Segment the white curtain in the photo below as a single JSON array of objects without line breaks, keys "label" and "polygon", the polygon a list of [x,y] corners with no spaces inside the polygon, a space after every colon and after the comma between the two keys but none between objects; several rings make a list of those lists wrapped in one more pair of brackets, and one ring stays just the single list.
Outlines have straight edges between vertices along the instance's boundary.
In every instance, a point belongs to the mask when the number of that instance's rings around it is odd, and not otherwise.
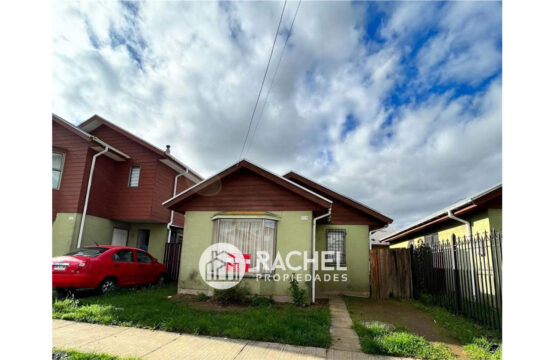
[{"label": "white curtain", "polygon": [[[260,219],[219,219],[214,222],[214,232],[213,243],[228,243],[233,245],[240,249],[243,254],[249,254],[251,258],[250,264],[250,268],[256,268],[257,264],[257,251],[266,251],[269,255],[272,262],[274,258],[274,253],[276,229],[276,223],[274,220]],[[253,271],[249,271],[251,274]]]}]

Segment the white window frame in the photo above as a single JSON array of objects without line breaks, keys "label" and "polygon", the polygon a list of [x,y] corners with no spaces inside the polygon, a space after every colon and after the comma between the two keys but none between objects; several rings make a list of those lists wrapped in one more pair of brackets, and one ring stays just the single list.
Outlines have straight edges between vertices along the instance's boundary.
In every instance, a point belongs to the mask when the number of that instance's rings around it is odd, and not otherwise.
[{"label": "white window frame", "polygon": [[66,154],[64,152],[58,151],[53,150],[52,152],[56,154],[58,154],[62,156],[61,162],[61,166],[59,170],[52,167],[52,171],[58,171],[61,173],[60,174],[57,186],[52,188],[54,190],[58,190],[60,189],[62,180]]},{"label": "white window frame", "polygon": [[[130,167],[129,173],[128,184],[128,188],[138,188],[140,184],[141,166],[137,165],[134,165]],[[138,168],[138,174],[137,185],[135,186],[131,185],[132,176],[133,172],[133,169],[135,169]]]},{"label": "white window frame", "polygon": [[[262,220],[262,230],[265,226],[265,221],[272,221],[275,226],[274,230],[273,245],[273,258],[269,262],[270,267],[275,260],[276,255],[277,251],[277,238],[278,222],[277,218],[272,216],[252,217],[244,216],[246,217],[228,216],[217,216],[212,217],[213,223],[213,229],[212,244],[219,242],[219,220]],[[256,254],[251,254],[251,266],[245,276],[260,274],[273,274],[276,270],[268,269],[261,269],[258,271],[253,271],[254,265],[253,267]],[[261,238],[263,241],[263,232]]]}]

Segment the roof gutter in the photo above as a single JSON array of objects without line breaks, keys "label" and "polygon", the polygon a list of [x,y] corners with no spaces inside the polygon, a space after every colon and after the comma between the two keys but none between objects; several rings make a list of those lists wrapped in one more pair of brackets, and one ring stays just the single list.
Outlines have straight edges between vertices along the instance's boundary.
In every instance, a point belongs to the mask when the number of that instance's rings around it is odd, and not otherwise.
[{"label": "roof gutter", "polygon": [[312,303],[315,303],[315,265],[317,264],[316,253],[316,225],[317,221],[323,218],[327,217],[331,215],[331,208],[330,208],[327,213],[313,219],[312,238],[312,285]]},{"label": "roof gutter", "polygon": [[[468,240],[468,241],[472,241],[472,232],[471,223],[468,221],[460,218],[453,215],[452,210],[447,211],[447,216],[451,219],[465,224],[466,226],[466,236]],[[470,270],[471,274],[472,290],[473,296],[475,299],[476,295],[475,283],[474,268],[474,264],[473,251],[470,251],[470,257],[471,265]],[[452,251],[453,265],[454,267],[454,251]]]},{"label": "roof gutter", "polygon": [[93,176],[94,170],[95,168],[96,158],[106,153],[110,150],[110,146],[106,146],[104,150],[94,155],[92,161],[89,176],[86,195],[85,200],[80,226],[77,244],[77,248],[81,248],[81,244],[86,215],[88,207],[88,204]]},{"label": "roof gutter", "polygon": [[97,136],[90,135],[91,140],[101,145],[105,148],[127,159],[131,158],[128,155],[113,147],[96,137]]},{"label": "roof gutter", "polygon": [[383,230],[387,228],[388,226],[388,224],[387,224],[382,227],[375,230],[370,231],[369,234],[369,250],[370,252],[372,248],[371,235],[375,233]]},{"label": "roof gutter", "polygon": [[[188,167],[187,169],[186,167],[185,172],[177,174],[174,179],[173,196],[175,196],[177,187],[178,179],[181,176],[185,176],[189,171]],[[174,210],[171,210],[170,220],[167,225],[168,232],[167,243],[170,243],[171,231],[171,227],[173,222],[174,216]]]}]

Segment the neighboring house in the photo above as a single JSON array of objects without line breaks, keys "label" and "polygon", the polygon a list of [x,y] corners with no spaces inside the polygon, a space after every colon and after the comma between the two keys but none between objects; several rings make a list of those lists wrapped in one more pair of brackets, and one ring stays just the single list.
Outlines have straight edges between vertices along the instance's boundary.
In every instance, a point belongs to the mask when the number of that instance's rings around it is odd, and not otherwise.
[{"label": "neighboring house", "polygon": [[502,233],[502,183],[481,192],[471,197],[458,202],[402,229],[381,239],[381,242],[390,244],[390,248],[405,247],[422,242],[432,245],[451,238],[453,234],[457,237],[469,236],[478,233],[482,235],[485,232],[490,233],[493,229]]},{"label": "neighboring house", "polygon": [[370,247],[372,248],[381,247],[379,248],[388,247],[388,243],[384,243],[380,242],[382,239],[396,232],[397,230],[392,227],[388,226],[380,229],[370,231]]},{"label": "neighboring house", "polygon": [[[210,293],[211,289],[203,281],[198,271],[198,260],[204,250],[213,243],[224,242],[233,244],[244,253],[250,255],[250,268],[242,282],[255,294],[274,296],[276,300],[290,301],[289,282],[283,280],[285,274],[304,276],[311,273],[312,269],[287,270],[277,269],[273,272],[267,272],[262,275],[279,275],[280,281],[272,278],[257,280],[254,273],[257,266],[256,252],[262,250],[267,251],[273,261],[279,252],[283,258],[292,251],[306,252],[311,259],[312,253],[313,229],[315,229],[315,247],[317,251],[330,250],[341,252],[340,261],[347,269],[348,282],[318,282],[314,293],[310,282],[302,284],[310,295],[320,297],[331,294],[343,294],[369,296],[369,284],[368,238],[370,229],[377,229],[393,221],[389,218],[366,206],[291,172],[282,177],[249,162],[242,160],[210,178],[180,193],[163,203],[167,208],[185,214],[181,263],[178,287],[179,293]],[[303,256],[290,257],[294,267],[303,265]]]},{"label": "neighboring house", "polygon": [[53,114],[52,119],[53,135],[52,154],[53,158],[52,183],[53,256],[60,255],[78,247],[97,244],[126,245],[145,249],[162,262],[166,242],[181,242],[184,219],[161,205],[164,200],[202,180],[200,176],[169,154],[169,147],[163,151],[96,115],[77,127]]}]

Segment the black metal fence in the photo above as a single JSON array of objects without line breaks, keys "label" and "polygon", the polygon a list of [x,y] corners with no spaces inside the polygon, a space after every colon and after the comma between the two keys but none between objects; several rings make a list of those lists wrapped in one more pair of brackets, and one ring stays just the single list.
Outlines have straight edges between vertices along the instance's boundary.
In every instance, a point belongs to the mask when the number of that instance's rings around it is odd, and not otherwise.
[{"label": "black metal fence", "polygon": [[410,248],[411,255],[413,291],[415,299],[423,300],[427,297],[432,301],[455,312],[472,318],[481,324],[496,330],[501,330],[502,324],[502,235],[494,230],[492,233],[475,234],[470,237],[455,237],[433,244],[419,243]]}]

